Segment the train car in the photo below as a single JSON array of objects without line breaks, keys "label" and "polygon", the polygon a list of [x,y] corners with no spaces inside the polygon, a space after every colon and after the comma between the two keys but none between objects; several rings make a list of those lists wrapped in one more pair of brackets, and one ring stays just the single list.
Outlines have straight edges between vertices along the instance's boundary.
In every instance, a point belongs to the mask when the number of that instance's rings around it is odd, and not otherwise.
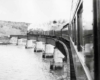
[{"label": "train car", "polygon": [[50,30],[49,33],[49,35],[52,36],[50,37],[55,36],[55,31],[54,30]]},{"label": "train car", "polygon": [[92,5],[93,3],[92,2],[94,1],[90,0],[72,0],[71,15],[69,26],[68,28],[69,32],[70,41],[71,49],[73,57],[74,64],[76,76],[77,80],[94,80],[94,57],[93,42],[93,5]]},{"label": "train car", "polygon": [[53,36],[51,37],[55,36],[56,38],[59,37],[63,37],[68,36],[68,23],[67,23],[64,25],[58,26],[60,27],[56,30],[57,29],[51,30],[49,32],[49,36]]}]

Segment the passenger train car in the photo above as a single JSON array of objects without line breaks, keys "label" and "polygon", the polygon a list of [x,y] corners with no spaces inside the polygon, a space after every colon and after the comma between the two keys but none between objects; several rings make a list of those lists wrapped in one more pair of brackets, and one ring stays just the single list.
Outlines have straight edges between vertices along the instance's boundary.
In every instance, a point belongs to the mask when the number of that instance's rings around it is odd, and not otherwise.
[{"label": "passenger train car", "polygon": [[[75,80],[94,80],[94,45],[93,41],[94,37],[93,32],[93,1],[91,0],[72,0],[71,15],[69,23],[65,25],[61,28],[58,30],[54,30],[44,31],[40,30],[42,31],[29,31],[28,34],[35,34],[48,36],[57,38],[61,37],[65,39],[66,39],[67,36],[69,38],[72,54],[76,76],[77,79]],[[56,24],[55,20],[53,23]]]},{"label": "passenger train car", "polygon": [[73,58],[75,70],[77,73],[76,72],[77,78],[78,80],[82,78],[83,76],[84,80],[94,80],[94,52],[93,48],[94,50],[93,45],[93,1],[91,0],[92,1],[82,0],[73,0],[72,3],[71,17],[70,21],[69,32],[70,40],[71,50],[73,54]]},{"label": "passenger train car", "polygon": [[94,80],[94,50],[93,46],[94,48],[93,39],[94,39],[93,34],[93,1],[91,0],[92,1],[82,0],[72,0],[71,15],[70,22],[64,26],[64,28],[60,29],[62,30],[52,32],[54,36],[59,37],[57,36],[64,38],[65,40],[68,35],[70,39],[70,41],[71,49],[73,58],[75,71],[77,80]]}]

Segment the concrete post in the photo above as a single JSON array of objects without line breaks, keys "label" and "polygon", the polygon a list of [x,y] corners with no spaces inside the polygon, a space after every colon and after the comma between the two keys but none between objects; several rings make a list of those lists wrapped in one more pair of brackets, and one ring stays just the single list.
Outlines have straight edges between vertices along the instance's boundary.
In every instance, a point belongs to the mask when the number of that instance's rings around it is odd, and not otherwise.
[{"label": "concrete post", "polygon": [[45,58],[45,54],[46,48],[46,44],[45,42],[44,51],[42,57],[43,58]]},{"label": "concrete post", "polygon": [[39,41],[38,40],[35,44],[34,52],[42,52],[43,50],[43,43]]},{"label": "concrete post", "polygon": [[26,48],[33,48],[33,42],[32,41],[34,40],[27,40],[26,44]]},{"label": "concrete post", "polygon": [[56,47],[54,47],[53,58],[53,59],[50,63],[50,70],[54,70],[55,69],[54,62],[54,58]]},{"label": "concrete post", "polygon": [[62,69],[64,65],[63,62],[64,55],[55,47],[54,52],[54,56],[53,60],[50,65],[50,69],[53,70]]},{"label": "concrete post", "polygon": [[45,44],[45,52],[43,54],[43,58],[53,58],[54,46],[53,46],[50,44]]},{"label": "concrete post", "polygon": [[28,38],[26,41],[25,49],[27,49]]},{"label": "concrete post", "polygon": [[18,45],[18,41],[19,37],[17,37],[17,41],[16,45]]}]

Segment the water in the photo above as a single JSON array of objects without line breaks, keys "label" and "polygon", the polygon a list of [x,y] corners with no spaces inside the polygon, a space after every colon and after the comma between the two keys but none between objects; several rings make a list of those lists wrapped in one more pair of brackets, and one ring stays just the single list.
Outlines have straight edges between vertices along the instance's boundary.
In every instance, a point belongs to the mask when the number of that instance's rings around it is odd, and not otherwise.
[{"label": "water", "polygon": [[[19,46],[13,45],[3,45],[1,46],[0,44],[0,80],[66,80],[66,75],[67,77],[66,70],[61,70],[53,71],[51,72],[49,68],[50,66],[50,61],[46,60],[43,60],[42,57],[42,53],[36,53],[32,52],[35,50],[33,49],[25,49],[25,46],[23,45],[17,45]],[[64,73],[65,71],[65,75]]]}]

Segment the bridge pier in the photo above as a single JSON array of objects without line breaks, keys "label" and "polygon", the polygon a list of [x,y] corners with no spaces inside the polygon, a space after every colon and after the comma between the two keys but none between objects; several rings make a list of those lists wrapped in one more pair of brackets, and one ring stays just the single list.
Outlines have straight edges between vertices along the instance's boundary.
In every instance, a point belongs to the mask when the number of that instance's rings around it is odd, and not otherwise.
[{"label": "bridge pier", "polygon": [[43,42],[40,42],[38,39],[35,44],[34,52],[43,52]]},{"label": "bridge pier", "polygon": [[42,58],[53,58],[54,48],[55,47],[50,44],[46,43],[45,46],[45,50],[42,56]]},{"label": "bridge pier", "polygon": [[33,48],[33,40],[27,39],[26,42],[25,48],[28,49],[29,48]]},{"label": "bridge pier", "polygon": [[57,48],[56,46],[54,49],[54,55],[53,59],[50,63],[50,70],[52,70],[63,69],[64,65],[63,61],[64,57],[64,56]]},{"label": "bridge pier", "polygon": [[28,40],[26,38],[26,42],[25,49],[27,49],[27,44]]},{"label": "bridge pier", "polygon": [[17,37],[17,41],[16,45],[18,45],[19,37]]}]

